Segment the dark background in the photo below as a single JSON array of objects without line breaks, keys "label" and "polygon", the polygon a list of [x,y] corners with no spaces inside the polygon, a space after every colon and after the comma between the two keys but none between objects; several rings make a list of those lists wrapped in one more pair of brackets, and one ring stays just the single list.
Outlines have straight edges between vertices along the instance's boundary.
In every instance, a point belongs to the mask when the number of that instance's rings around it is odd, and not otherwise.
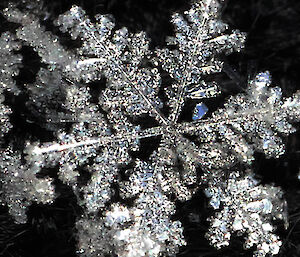
[{"label": "dark background", "polygon": [[[244,52],[225,57],[225,73],[220,77],[222,89],[224,96],[237,93],[242,90],[247,80],[252,77],[258,72],[268,70],[272,73],[274,85],[278,85],[283,89],[284,95],[288,96],[300,88],[300,0],[229,0],[224,7],[223,19],[232,27],[248,33],[248,38]],[[15,225],[9,216],[5,207],[0,208],[0,256],[11,257],[75,257],[76,246],[74,224],[76,216],[80,214],[80,210],[70,189],[57,181],[59,196],[54,205],[48,206],[33,205],[29,210],[29,223],[24,225]],[[172,12],[186,10],[189,6],[189,0],[89,0],[66,1],[53,0],[45,2],[44,8],[49,12],[50,20],[70,8],[72,4],[80,4],[90,16],[99,13],[110,13],[114,15],[118,27],[126,26],[133,32],[142,30],[146,31],[152,41],[152,47],[164,46],[165,37],[172,34],[172,28],[169,19]],[[300,184],[297,178],[300,161],[300,131],[285,139],[287,147],[286,154],[279,159],[266,160],[263,155],[257,154],[253,167],[257,175],[261,178],[263,183],[273,183],[284,188],[289,207],[290,227],[285,232],[280,224],[278,232],[284,241],[280,256],[285,257],[295,257],[300,256]],[[176,216],[183,222],[188,246],[181,249],[179,256],[213,256],[231,257],[236,256],[252,256],[250,251],[243,251],[242,246],[242,240],[238,238],[233,238],[231,246],[218,251],[208,245],[204,235],[208,228],[207,217],[213,213],[207,207],[207,200],[200,191],[192,200],[185,203],[178,203],[178,210]],[[35,123],[27,123],[28,119],[35,119],[22,103],[26,96],[16,98],[12,97],[10,103],[15,113],[12,117],[12,122],[16,127],[10,133],[7,139],[23,145],[22,137],[35,137],[46,140],[51,137],[49,133]],[[19,85],[32,82],[34,77],[40,66],[39,58],[31,51],[26,48],[22,50],[24,55],[24,67],[17,79]],[[0,16],[0,32],[14,28]],[[221,105],[220,102],[207,103],[213,109]],[[7,1],[0,1],[0,8],[5,7]]]}]

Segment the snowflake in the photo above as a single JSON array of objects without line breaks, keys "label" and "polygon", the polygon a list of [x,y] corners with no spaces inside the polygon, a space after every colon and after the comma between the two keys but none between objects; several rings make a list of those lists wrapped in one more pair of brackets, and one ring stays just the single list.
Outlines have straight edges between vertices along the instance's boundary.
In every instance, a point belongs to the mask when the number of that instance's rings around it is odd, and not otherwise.
[{"label": "snowflake", "polygon": [[[212,222],[212,227],[208,233],[211,242],[218,247],[228,244],[231,232],[239,230],[250,233],[246,247],[257,244],[261,257],[268,253],[275,254],[280,246],[279,239],[271,233],[265,235],[258,240],[250,239],[256,234],[251,229],[270,224],[258,214],[250,216],[251,209],[266,203],[280,206],[275,211],[270,207],[269,215],[284,215],[283,200],[275,201],[275,197],[279,190],[266,186],[257,186],[251,179],[233,172],[228,182],[241,181],[241,186],[233,189],[223,182],[223,173],[237,163],[252,164],[254,151],[262,151],[269,157],[278,157],[285,151],[279,134],[287,135],[295,131],[290,123],[300,120],[300,93],[283,101],[279,87],[270,87],[271,80],[268,72],[258,74],[250,83],[245,93],[233,96],[226,101],[223,108],[211,114],[210,118],[202,119],[209,110],[200,99],[213,97],[220,93],[216,82],[205,82],[205,75],[222,72],[222,65],[219,56],[242,50],[245,40],[245,34],[238,31],[229,31],[228,26],[220,20],[220,2],[215,0],[195,1],[184,16],[177,13],[171,18],[176,30],[175,37],[169,37],[167,41],[171,48],[150,50],[149,41],[144,32],[132,34],[126,28],[116,29],[113,19],[110,15],[96,15],[94,23],[79,6],[75,6],[58,17],[54,23],[64,33],[69,33],[72,39],[82,43],[79,48],[68,50],[61,45],[57,36],[45,30],[34,13],[23,12],[11,3],[3,12],[8,21],[20,24],[14,36],[3,34],[1,39],[8,42],[12,37],[12,49],[17,50],[21,43],[36,51],[44,65],[39,71],[35,82],[26,86],[29,95],[28,106],[39,113],[47,121],[43,126],[54,133],[55,141],[46,143],[28,142],[23,153],[8,148],[3,150],[0,159],[0,167],[4,172],[1,178],[5,190],[3,199],[16,221],[20,223],[26,222],[26,209],[32,201],[47,204],[52,203],[55,197],[55,190],[50,178],[36,178],[37,174],[44,168],[58,167],[58,178],[72,188],[84,215],[77,220],[79,254],[90,257],[111,254],[130,257],[146,256],[175,255],[185,243],[181,222],[172,219],[175,209],[175,200],[185,201],[191,198],[199,185],[197,167],[204,171],[202,183],[208,186],[207,193],[211,200],[211,205],[218,209],[221,203],[225,203],[225,207]],[[131,153],[139,150],[143,139],[160,137],[160,143],[147,160],[137,158]],[[13,63],[8,77],[9,85],[3,89],[18,92],[12,81],[21,58],[10,50],[6,53],[14,61],[5,61],[4,66]],[[192,121],[182,122],[178,119],[188,98],[198,100],[192,115]],[[92,99],[91,89],[88,83],[104,78],[107,84],[96,103]],[[253,223],[252,227],[241,225],[227,217],[236,207],[240,209],[233,216]],[[173,80],[173,86],[165,87],[161,82],[160,66]],[[143,128],[134,122],[139,118],[145,119],[149,116],[154,118],[152,126]],[[84,186],[79,182],[80,172],[82,168],[92,176]],[[224,222],[232,227],[229,231],[222,230]],[[7,123],[7,115],[5,110],[0,112]],[[255,196],[251,194],[252,190],[260,192]],[[69,125],[56,127],[56,123]],[[0,56],[3,48],[0,40]],[[7,79],[1,75],[1,83]],[[236,205],[235,198],[242,204]]]}]

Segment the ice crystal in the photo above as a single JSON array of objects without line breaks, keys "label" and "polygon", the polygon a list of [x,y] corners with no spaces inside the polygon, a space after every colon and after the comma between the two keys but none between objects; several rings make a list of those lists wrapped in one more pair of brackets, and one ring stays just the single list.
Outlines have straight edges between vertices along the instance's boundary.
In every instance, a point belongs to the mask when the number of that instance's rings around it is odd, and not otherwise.
[{"label": "ice crystal", "polygon": [[[199,184],[197,168],[201,167],[204,172],[201,182],[207,188],[206,193],[211,199],[210,203],[215,209],[224,208],[211,219],[212,225],[208,233],[209,240],[217,247],[228,245],[231,234],[236,231],[248,233],[246,249],[256,243],[259,256],[278,253],[281,241],[272,232],[271,217],[285,219],[284,200],[275,198],[281,191],[275,187],[258,185],[249,174],[242,178],[236,171],[229,175],[229,181],[224,180],[225,170],[237,163],[252,164],[254,151],[262,151],[269,157],[278,157],[285,151],[280,137],[294,132],[291,122],[300,121],[300,92],[287,99],[282,99],[280,88],[271,86],[270,74],[266,72],[258,74],[250,83],[246,91],[226,100],[224,106],[204,119],[208,109],[199,99],[213,97],[220,93],[217,83],[205,81],[205,75],[223,71],[220,55],[242,50],[246,35],[236,30],[228,33],[228,26],[220,20],[221,2],[214,0],[194,1],[184,16],[176,12],[171,19],[177,34],[167,39],[168,44],[176,48],[156,49],[154,54],[149,48],[149,41],[144,32],[132,34],[126,28],[116,29],[113,18],[109,15],[97,15],[92,21],[81,7],[75,6],[57,18],[54,23],[64,33],[69,33],[72,39],[81,42],[81,47],[67,50],[52,32],[46,30],[40,23],[37,12],[33,10],[24,11],[11,3],[3,12],[8,21],[19,24],[15,34],[3,33],[0,39],[0,55],[4,60],[0,78],[1,86],[0,113],[2,134],[9,130],[8,107],[2,107],[4,90],[18,94],[14,80],[21,57],[13,52],[25,44],[40,56],[43,67],[38,72],[34,83],[25,85],[28,100],[25,105],[38,117],[44,121],[40,125],[52,132],[55,138],[51,143],[28,141],[23,152],[14,150],[10,147],[2,151],[0,159],[3,199],[17,223],[26,222],[26,209],[33,201],[46,204],[53,203],[55,192],[51,178],[37,178],[37,174],[45,168],[57,168],[58,179],[73,189],[83,213],[78,219],[76,225],[78,232],[78,254],[87,257],[113,255],[124,256],[174,256],[185,243],[181,221],[173,220],[176,200],[185,201],[191,198]],[[141,150],[141,140],[146,138],[161,138],[158,146],[147,159],[138,158],[132,153]],[[197,100],[191,121],[180,122],[179,117],[187,99]],[[90,82],[100,81],[104,77],[107,83],[96,101],[92,97]],[[171,87],[161,86],[160,65],[174,81]],[[154,123],[147,128],[140,127],[136,121],[151,116]],[[79,181],[82,170],[90,174],[90,179],[84,184]]]},{"label": "ice crystal", "polygon": [[[88,223],[93,222],[87,218],[78,221],[77,225],[82,229],[79,244],[79,252],[83,253],[87,256],[104,256],[105,253],[110,253],[113,248],[118,256],[146,256],[173,255],[178,252],[178,247],[186,244],[182,234],[182,224],[178,221],[173,221],[169,218],[175,211],[175,204],[167,198],[168,193],[166,182],[163,177],[163,169],[158,165],[159,161],[157,153],[155,153],[151,164],[138,160],[136,161],[136,165],[131,172],[130,180],[125,182],[120,185],[122,198],[135,198],[132,208],[118,204],[112,204],[109,210],[106,211],[103,218],[92,220],[97,223],[96,227],[88,225],[83,227],[82,223]],[[91,239],[91,248],[87,246],[85,237]],[[99,238],[98,234],[99,227],[101,228]]]},{"label": "ice crystal", "polygon": [[258,181],[254,179],[253,174],[247,174],[243,175],[239,172],[231,172],[228,179],[216,177],[208,183],[208,187],[205,191],[207,196],[211,198],[210,203],[214,209],[222,209],[209,219],[211,224],[206,236],[211,243],[218,248],[229,245],[230,239],[232,234],[244,235],[246,233],[246,240],[244,246],[247,249],[255,245],[257,249],[254,253],[254,256],[265,256],[268,254],[274,255],[278,254],[282,243],[277,235],[273,233],[275,228],[272,224],[273,219],[284,220],[285,224],[288,224],[286,213],[286,203],[283,199],[283,193],[280,188],[268,185],[259,185]]},{"label": "ice crystal", "polygon": [[[216,96],[219,92],[218,88],[215,82],[206,83],[203,78],[205,75],[217,73],[222,71],[223,62],[217,57],[221,53],[229,54],[235,51],[240,51],[244,45],[246,35],[237,30],[230,33],[232,34],[226,34],[229,26],[220,20],[220,12],[221,4],[215,0],[206,0],[204,1],[198,1],[194,2],[190,10],[185,12],[186,18],[178,13],[173,14],[172,21],[175,27],[176,35],[167,39],[168,44],[176,46],[176,50],[160,49],[156,51],[158,59],[162,64],[163,69],[165,69],[175,81],[168,93],[171,97],[170,104],[172,111],[170,119],[176,121],[185,102],[185,98],[199,99]],[[195,108],[196,114],[192,119],[201,119],[205,112],[201,111],[202,115],[198,115],[199,107]]]},{"label": "ice crystal", "polygon": [[[212,149],[221,143],[223,153],[215,152],[216,156],[224,154],[224,150],[232,153],[230,161],[238,161],[250,164],[254,159],[253,155],[254,151],[258,151],[262,152],[268,157],[278,157],[284,153],[284,146],[282,142],[281,136],[291,134],[296,130],[290,123],[299,121],[299,92],[296,92],[291,98],[282,99],[282,93],[280,87],[271,87],[271,78],[269,72],[259,73],[250,83],[248,87],[244,93],[232,96],[225,102],[224,107],[213,113],[211,118],[190,124],[187,124],[183,129],[188,133],[199,136],[199,139],[204,142],[208,141]],[[209,166],[214,167],[221,167],[226,165],[226,158],[222,158],[221,162],[214,162],[211,158]]]}]

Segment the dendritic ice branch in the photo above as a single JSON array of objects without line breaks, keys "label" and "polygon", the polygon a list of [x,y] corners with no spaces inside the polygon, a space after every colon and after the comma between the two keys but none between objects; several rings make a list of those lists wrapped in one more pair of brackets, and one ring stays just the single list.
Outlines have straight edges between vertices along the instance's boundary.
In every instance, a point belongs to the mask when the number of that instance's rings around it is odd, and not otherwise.
[{"label": "dendritic ice branch", "polygon": [[[213,152],[214,158],[208,158],[207,166],[216,168],[229,166],[238,161],[249,165],[254,159],[253,155],[254,151],[263,152],[268,158],[273,157],[277,158],[284,153],[284,147],[281,137],[295,132],[295,128],[290,124],[299,121],[300,117],[299,100],[299,91],[295,93],[292,97],[282,99],[282,93],[280,87],[271,87],[271,78],[269,72],[259,73],[250,83],[245,93],[232,96],[225,102],[224,107],[213,113],[211,118],[188,124],[183,124],[181,128],[184,132],[191,135],[198,136],[199,141],[205,143],[199,148],[209,149]],[[226,152],[231,152],[231,157],[227,158]]]},{"label": "dendritic ice branch", "polygon": [[[136,165],[131,172],[130,180],[121,184],[121,189],[122,199],[134,198],[133,207],[129,207],[119,204],[112,204],[110,209],[104,213],[104,217],[93,221],[96,226],[84,225],[82,224],[93,222],[85,218],[77,222],[81,234],[79,244],[79,252],[83,253],[87,256],[104,256],[105,253],[110,253],[113,248],[118,256],[147,256],[172,255],[177,254],[179,246],[186,244],[182,233],[183,232],[181,223],[170,219],[171,215],[175,213],[175,203],[171,201],[165,193],[168,185],[163,177],[162,169],[159,164],[158,155],[154,154],[152,164],[137,160]],[[91,247],[85,244],[88,238],[91,238]],[[99,226],[101,229],[100,236],[95,237],[98,233]]]},{"label": "dendritic ice branch", "polygon": [[221,208],[220,212],[217,212],[214,216],[209,219],[211,225],[206,235],[211,244],[219,248],[230,245],[229,244],[232,233],[242,236],[246,233],[244,246],[247,250],[255,245],[258,249],[254,252],[254,256],[258,256],[265,257],[267,254],[274,255],[278,254],[282,243],[278,235],[274,234],[275,227],[271,224],[273,220],[283,220],[286,226],[288,225],[286,205],[286,201],[283,198],[283,192],[280,188],[268,185],[260,185],[258,181],[254,178],[254,174],[249,173],[243,174],[239,172],[232,172],[225,181],[224,175],[217,177],[217,171],[214,179],[211,179],[205,192],[207,196],[211,198],[210,203],[213,208],[217,209]]},{"label": "dendritic ice branch", "polygon": [[[199,99],[216,96],[219,92],[216,82],[205,82],[203,77],[206,75],[221,72],[223,67],[223,63],[218,56],[220,53],[229,54],[235,51],[240,51],[244,46],[246,34],[238,31],[231,31],[227,35],[228,25],[220,20],[220,11],[221,5],[219,1],[215,0],[205,0],[203,1],[195,1],[190,10],[185,12],[186,18],[178,13],[174,13],[171,20],[175,27],[175,37],[169,37],[166,42],[172,46],[176,46],[176,50],[162,49],[158,49],[156,52],[158,59],[162,64],[162,68],[166,70],[175,81],[171,88],[167,88],[167,93],[170,97],[170,107],[172,107],[170,119],[177,122],[186,98]],[[201,119],[207,110],[203,103],[196,106],[193,118],[195,120]]]},{"label": "dendritic ice branch", "polygon": [[[269,223],[272,216],[284,220],[284,200],[275,200],[275,194],[282,192],[275,187],[258,185],[249,174],[231,172],[228,182],[224,179],[225,169],[231,170],[236,163],[252,164],[254,151],[262,151],[269,157],[277,157],[285,151],[280,137],[295,132],[291,124],[300,120],[300,92],[283,100],[279,87],[271,87],[270,73],[266,72],[258,74],[249,84],[245,92],[229,98],[223,107],[204,120],[208,108],[199,101],[191,112],[192,120],[188,122],[180,122],[178,118],[187,99],[198,100],[215,96],[220,93],[216,82],[205,82],[205,75],[223,71],[221,56],[244,48],[245,34],[238,31],[229,31],[228,26],[220,20],[221,1],[205,0],[194,2],[184,16],[177,13],[171,17],[177,34],[166,41],[174,48],[156,49],[154,54],[149,48],[149,40],[144,32],[132,34],[126,28],[116,29],[113,18],[109,15],[98,15],[91,20],[80,6],[74,6],[55,20],[54,25],[59,27],[62,33],[69,33],[72,39],[80,42],[82,46],[68,50],[61,44],[58,37],[42,26],[36,12],[19,9],[17,5],[11,4],[2,12],[8,21],[20,25],[14,33],[2,33],[0,40],[0,56],[5,60],[1,63],[0,84],[0,121],[4,124],[2,134],[9,130],[9,107],[3,107],[4,91],[20,92],[14,81],[22,58],[16,52],[23,45],[32,49],[40,56],[43,67],[38,71],[35,82],[23,86],[28,96],[26,107],[43,121],[39,125],[52,132],[55,140],[44,143],[28,141],[23,149],[16,151],[10,146],[2,150],[0,160],[2,192],[2,200],[8,205],[9,211],[18,223],[26,223],[26,209],[33,201],[46,204],[52,203],[56,196],[51,178],[37,178],[37,174],[46,168],[57,168],[58,179],[73,189],[83,213],[76,222],[79,255],[90,257],[113,255],[128,257],[143,257],[174,256],[185,243],[182,224],[172,218],[175,211],[175,200],[185,201],[190,199],[199,186],[198,166],[205,172],[200,182],[208,187],[206,192],[215,208],[224,207],[212,220],[212,227],[208,233],[210,241],[217,247],[228,245],[231,233],[237,231],[249,233],[246,248],[256,244],[261,257],[268,253],[275,254],[280,246],[278,237],[271,233],[274,229]],[[141,141],[146,138],[161,138],[158,146],[145,160],[133,154],[141,150]],[[107,83],[95,101],[91,82],[98,81],[104,77]],[[174,83],[163,92],[160,70],[160,66],[169,74]],[[154,122],[147,129],[137,124],[137,119],[149,117]],[[252,208],[268,204],[266,213],[253,213]],[[80,182],[81,171],[89,173],[91,178],[84,184]],[[242,226],[234,219],[243,219]],[[228,230],[223,230],[223,222]]]}]

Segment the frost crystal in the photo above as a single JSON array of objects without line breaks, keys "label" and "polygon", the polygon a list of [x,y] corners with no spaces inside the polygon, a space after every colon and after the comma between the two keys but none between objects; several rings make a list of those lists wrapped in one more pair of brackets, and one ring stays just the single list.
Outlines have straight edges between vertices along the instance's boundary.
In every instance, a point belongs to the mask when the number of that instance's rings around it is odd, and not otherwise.
[{"label": "frost crystal", "polygon": [[[176,12],[171,19],[177,33],[166,41],[174,48],[156,49],[154,54],[149,48],[149,41],[144,32],[132,34],[125,28],[116,30],[113,18],[108,15],[96,15],[94,23],[79,6],[74,6],[56,19],[54,25],[59,27],[61,32],[70,34],[72,39],[81,42],[81,47],[68,50],[60,44],[59,38],[42,26],[35,11],[23,11],[11,3],[3,12],[8,21],[19,24],[15,34],[3,33],[0,39],[0,55],[5,61],[1,64],[0,83],[0,109],[1,135],[10,128],[8,115],[11,111],[3,105],[4,91],[19,93],[13,78],[17,73],[21,57],[14,53],[23,45],[30,47],[41,57],[43,67],[38,71],[35,82],[24,86],[28,95],[27,108],[43,121],[39,125],[52,132],[55,138],[52,142],[42,143],[28,140],[23,150],[16,151],[9,147],[3,150],[0,158],[2,197],[16,221],[20,223],[26,222],[26,209],[33,201],[46,204],[52,203],[55,197],[54,189],[51,178],[37,178],[42,169],[57,168],[58,179],[73,189],[83,213],[78,219],[76,225],[78,232],[78,254],[87,257],[114,255],[126,257],[155,256],[174,256],[185,243],[182,223],[173,219],[176,200],[188,201],[199,186],[198,166],[205,172],[200,182],[207,187],[206,193],[211,199],[210,203],[216,209],[223,208],[211,220],[211,226],[207,235],[212,244],[218,247],[228,245],[231,234],[236,231],[248,234],[245,248],[257,245],[257,256],[278,253],[281,242],[273,232],[274,228],[270,223],[271,218],[285,219],[284,199],[277,198],[281,191],[275,187],[258,185],[249,174],[243,176],[236,172],[231,173],[228,180],[224,179],[225,170],[237,163],[252,164],[254,151],[264,152],[267,157],[278,157],[285,151],[280,136],[295,132],[290,122],[300,121],[300,93],[282,100],[280,88],[270,86],[271,80],[268,72],[258,74],[250,83],[245,92],[229,98],[222,108],[202,119],[209,112],[206,106],[200,99],[213,97],[220,93],[217,83],[205,81],[205,75],[222,71],[221,55],[242,50],[245,40],[245,34],[238,31],[229,31],[228,26],[220,20],[220,2],[215,0],[194,1],[184,17]],[[140,150],[142,140],[147,138],[160,138],[159,145],[147,159],[137,158],[134,153]],[[179,117],[188,98],[197,101],[190,121],[180,122]],[[91,83],[104,78],[107,84],[95,101]],[[159,66],[169,74],[174,83],[169,87],[162,86]],[[145,128],[136,124],[140,118],[152,120],[153,124]],[[90,179],[85,183],[80,182],[81,170],[90,174]]]}]

